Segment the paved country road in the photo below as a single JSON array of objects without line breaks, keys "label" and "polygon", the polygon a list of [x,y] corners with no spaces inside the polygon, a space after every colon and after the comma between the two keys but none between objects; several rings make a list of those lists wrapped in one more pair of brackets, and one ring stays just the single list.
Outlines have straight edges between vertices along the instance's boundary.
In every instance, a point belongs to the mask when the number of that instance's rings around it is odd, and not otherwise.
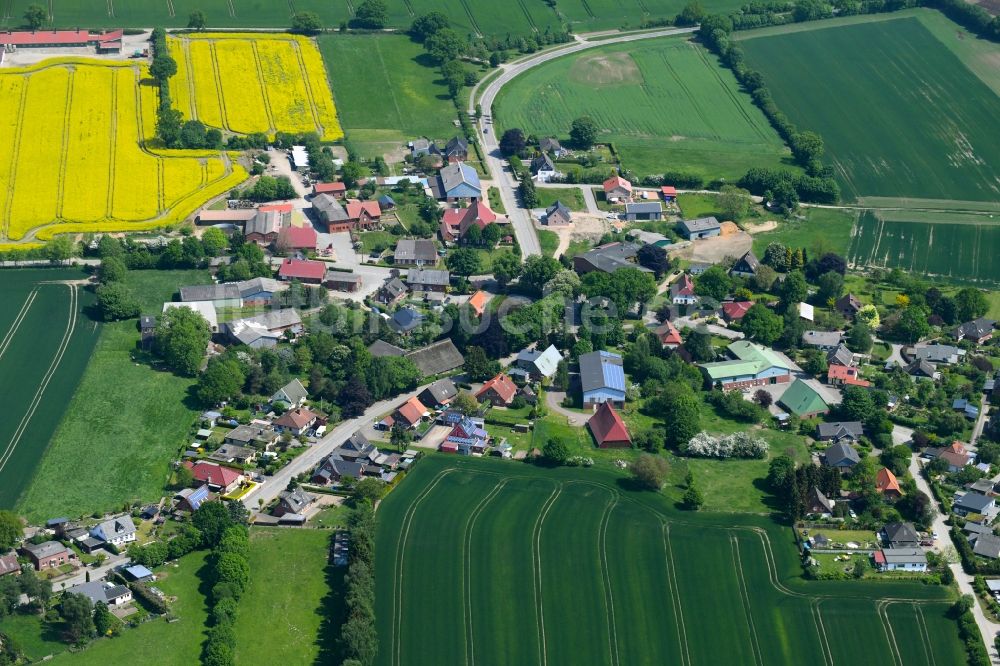
[{"label": "paved country road", "polygon": [[510,218],[523,257],[541,254],[540,246],[529,212],[520,207],[516,193],[516,182],[503,165],[503,158],[499,150],[496,129],[492,124],[492,110],[495,99],[501,88],[519,75],[530,69],[557,58],[585,50],[613,44],[695,32],[696,27],[668,29],[622,35],[596,41],[576,41],[534,56],[501,65],[501,74],[487,84],[485,89],[480,92],[477,86],[470,97],[470,114],[474,113],[477,101],[484,110],[484,115],[476,125],[480,142],[484,149],[486,165],[492,180],[499,189],[503,204]]}]

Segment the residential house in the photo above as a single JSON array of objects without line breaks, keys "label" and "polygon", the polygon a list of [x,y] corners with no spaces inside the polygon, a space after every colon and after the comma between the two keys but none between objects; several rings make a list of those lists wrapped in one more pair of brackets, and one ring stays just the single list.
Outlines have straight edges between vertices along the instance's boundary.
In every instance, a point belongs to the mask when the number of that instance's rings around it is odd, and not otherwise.
[{"label": "residential house", "polygon": [[25,543],[22,547],[22,551],[26,554],[31,561],[36,571],[42,571],[59,567],[65,564],[77,564],[77,558],[76,553],[57,541],[47,541],[40,544]]},{"label": "residential house", "polygon": [[747,251],[738,259],[729,272],[730,276],[751,277],[755,276],[760,267],[759,261],[752,251]]},{"label": "residential house", "polygon": [[312,203],[312,208],[318,222],[325,224],[330,232],[350,230],[353,226],[349,220],[348,214],[344,206],[335,196],[328,194],[321,194],[313,198]]},{"label": "residential house", "polygon": [[624,406],[626,387],[622,356],[611,352],[601,350],[580,355],[579,359],[580,377],[582,393],[582,400],[584,408],[593,408],[604,402],[609,402],[618,407]]},{"label": "residential house", "polygon": [[979,415],[979,408],[965,399],[955,399],[952,406],[953,410],[960,411],[967,419],[976,420]]},{"label": "residential house", "polygon": [[820,441],[841,442],[839,441],[856,442],[863,436],[863,424],[858,421],[839,422],[821,423],[817,426],[816,440]]},{"label": "residential house", "polygon": [[823,456],[824,462],[827,466],[836,468],[845,476],[850,474],[854,466],[860,462],[860,457],[858,453],[850,444],[845,441],[840,441],[832,445],[826,449]]},{"label": "residential house", "polygon": [[407,294],[407,289],[404,283],[397,277],[389,277],[376,294],[375,299],[378,302],[390,307],[395,305],[401,301]]},{"label": "residential house", "polygon": [[208,324],[210,331],[214,333],[219,331],[218,315],[214,306],[211,302],[205,301],[195,301],[191,302],[167,302],[163,304],[162,312],[165,313],[169,310],[175,308],[185,308],[196,312],[202,316]]},{"label": "residential house", "polygon": [[335,453],[344,460],[359,461],[363,463],[367,463],[373,461],[378,453],[376,446],[371,443],[361,431],[357,431],[335,449]]},{"label": "residential house", "polygon": [[224,443],[267,451],[275,445],[279,438],[279,433],[270,425],[262,425],[263,421],[250,424],[242,424],[225,434]]},{"label": "residential house", "polygon": [[687,271],[690,275],[695,276],[701,275],[714,265],[714,264],[703,262],[693,262],[688,265]]},{"label": "residential house", "polygon": [[629,203],[625,203],[625,221],[658,221],[662,219],[663,213],[661,202],[657,200],[653,201]]},{"label": "residential house", "polygon": [[415,428],[423,419],[429,415],[429,411],[421,402],[417,397],[412,397],[396,409],[392,416],[394,424],[397,424],[405,428]]},{"label": "residential house", "polygon": [[553,137],[544,137],[539,140],[539,149],[543,152],[552,154],[557,159],[561,158],[566,152],[557,139]]},{"label": "residential house", "polygon": [[603,402],[597,408],[594,414],[586,423],[595,440],[596,444],[599,448],[630,448],[632,443],[629,433],[621,417],[609,402]]},{"label": "residential house", "polygon": [[436,179],[430,182],[436,199],[452,202],[465,199],[482,199],[482,188],[478,175],[473,167],[464,163],[454,163],[446,166],[441,169]]},{"label": "residential house", "polygon": [[482,317],[485,312],[487,303],[489,299],[489,295],[486,291],[478,290],[468,299],[467,304],[478,317]]},{"label": "residential house", "polygon": [[442,152],[444,158],[450,163],[463,162],[468,159],[468,153],[469,145],[467,140],[461,137],[454,137],[447,142]]},{"label": "residential house", "polygon": [[259,452],[255,449],[234,444],[223,444],[210,455],[207,459],[221,463],[233,463],[241,465],[245,465],[254,462],[257,458]]},{"label": "residential house", "polygon": [[239,291],[243,306],[267,306],[272,304],[275,294],[288,288],[289,286],[271,278],[258,277],[250,280],[235,283]]},{"label": "residential house", "polygon": [[208,462],[200,461],[194,462],[186,461],[182,463],[190,469],[196,482],[208,485],[209,489],[220,494],[227,494],[238,488],[245,480],[243,473],[235,469]]},{"label": "residential house", "polygon": [[957,341],[970,340],[974,342],[978,345],[984,343],[992,338],[994,327],[996,323],[994,320],[979,318],[972,321],[966,322],[962,324],[952,331],[953,336]]},{"label": "residential house", "polygon": [[661,186],[660,191],[661,195],[665,201],[671,203],[676,201],[677,195],[677,189],[673,186]]},{"label": "residential house", "polygon": [[243,306],[243,302],[238,285],[233,283],[187,286],[179,288],[180,302],[210,302],[216,308],[239,308]]},{"label": "residential house", "polygon": [[277,248],[292,251],[313,251],[317,249],[318,235],[311,225],[307,226],[290,226],[281,229],[275,242]]},{"label": "residential house", "polygon": [[857,297],[850,293],[848,293],[835,302],[835,309],[848,320],[852,320],[856,314],[863,306],[862,302]]},{"label": "residential house", "polygon": [[509,406],[517,394],[517,387],[509,376],[502,371],[494,377],[486,382],[475,394],[476,399],[481,402],[486,401],[490,402],[493,406]]},{"label": "residential house", "polygon": [[932,364],[957,364],[965,357],[966,351],[957,347],[952,345],[934,344],[928,345],[916,345],[908,349],[904,348],[903,353],[919,361],[925,361]]},{"label": "residential house", "polygon": [[456,385],[451,379],[443,378],[432,383],[417,396],[421,403],[438,409],[442,408],[452,401],[456,396],[458,391]]},{"label": "residential house", "polygon": [[109,607],[115,607],[127,604],[132,601],[133,597],[131,590],[126,586],[100,581],[90,581],[70,587],[65,590],[65,594],[78,594],[87,597],[94,606],[100,602]]},{"label": "residential house", "polygon": [[[449,243],[458,241],[465,237],[469,229],[474,226],[478,227],[481,231],[490,224],[497,222],[498,216],[490,209],[488,205],[480,201],[475,201],[466,208],[449,208],[444,211],[439,232],[443,242]],[[436,247],[434,247],[435,257],[430,263],[436,262]]]},{"label": "residential house", "polygon": [[990,533],[981,534],[970,540],[973,546],[973,553],[978,556],[995,559],[1000,558],[1000,538]]},{"label": "residential house", "polygon": [[854,365],[854,355],[848,347],[842,343],[834,349],[829,351],[827,355],[827,361],[829,365],[837,365],[849,367]]},{"label": "residential house", "polygon": [[292,258],[287,258],[283,260],[279,269],[279,278],[285,281],[299,280],[297,281],[308,284],[320,284],[325,276],[326,270],[326,263],[319,261],[294,259]]},{"label": "residential house", "polygon": [[546,226],[563,226],[572,223],[572,217],[570,209],[560,201],[556,200],[546,211],[545,217],[543,221]]},{"label": "residential house", "polygon": [[646,272],[651,272],[650,270],[637,264],[637,253],[640,248],[637,244],[629,243],[613,242],[595,248],[583,254],[575,256],[573,260],[573,267],[578,274],[582,275],[592,271],[601,271],[607,273],[612,273],[622,268],[631,268]]},{"label": "residential house", "polygon": [[832,351],[841,345],[843,341],[843,333],[838,331],[827,331],[807,330],[802,335],[802,344],[818,348],[823,351]]},{"label": "residential house", "polygon": [[380,222],[382,212],[378,202],[369,200],[364,201],[353,199],[347,201],[345,208],[348,223],[352,229],[360,228],[365,229],[374,226]]},{"label": "residential house", "polygon": [[671,302],[675,305],[681,305],[690,306],[699,303],[699,298],[695,291],[695,285],[690,275],[684,272],[679,278],[672,283],[670,288]]},{"label": "residential house", "polygon": [[462,420],[455,424],[442,445],[441,450],[445,452],[456,452],[466,455],[482,455],[486,450],[489,437],[481,422],[478,423],[474,420],[466,416]]},{"label": "residential house", "polygon": [[969,454],[965,446],[961,442],[953,441],[953,443],[947,447],[939,449],[933,448],[927,448],[924,453],[927,457],[934,458],[939,458],[945,461],[948,466],[948,472],[952,473],[959,471],[972,462],[973,456]]},{"label": "residential house", "polygon": [[894,571],[927,572],[927,560],[924,551],[919,548],[887,548],[873,553],[873,559],[879,571]]},{"label": "residential house", "polygon": [[19,574],[21,571],[21,566],[14,551],[0,556],[0,577],[11,574]]},{"label": "residential house", "polygon": [[902,496],[901,488],[897,478],[891,470],[883,467],[877,472],[875,482],[876,490],[884,497],[888,499],[896,499]]},{"label": "residential house", "polygon": [[413,292],[445,292],[450,284],[450,274],[447,270],[425,269],[412,269],[407,272],[406,284]]},{"label": "residential house", "polygon": [[377,200],[380,209],[384,211],[391,210],[396,208],[396,202],[391,196],[387,194],[382,194]]},{"label": "residential house", "polygon": [[333,483],[340,483],[345,478],[360,479],[365,475],[366,465],[355,460],[346,460],[334,452],[321,463],[312,474],[311,480],[313,484],[326,485]]},{"label": "residential house", "polygon": [[827,378],[829,384],[836,386],[857,386],[866,387],[871,386],[871,383],[861,378],[857,367],[834,364],[828,365]]},{"label": "residential house", "polygon": [[405,356],[411,360],[424,377],[439,375],[456,369],[464,365],[464,357],[449,337],[445,339],[406,353]]},{"label": "residential house", "polygon": [[411,307],[402,307],[394,312],[392,316],[388,321],[388,325],[397,333],[401,335],[408,335],[422,324],[424,319],[423,314],[417,310]]},{"label": "residential house", "polygon": [[653,331],[660,341],[662,346],[666,348],[675,349],[684,342],[679,331],[669,320],[667,320]]},{"label": "residential house", "polygon": [[932,364],[924,360],[916,359],[904,367],[904,372],[908,375],[915,379],[929,379],[935,381],[940,379],[941,375]]},{"label": "residential house", "polygon": [[395,265],[413,266],[434,265],[438,262],[437,246],[433,240],[421,239],[402,239],[397,242],[393,258]]},{"label": "residential house", "polygon": [[360,275],[340,270],[331,270],[327,271],[322,283],[324,287],[330,290],[351,293],[358,291],[363,285],[363,280]]},{"label": "residential house", "polygon": [[314,195],[326,194],[339,199],[345,198],[346,194],[346,183],[339,181],[335,182],[319,183],[314,184],[313,191]]},{"label": "residential house", "polygon": [[913,524],[906,522],[895,522],[886,524],[881,531],[881,535],[883,542],[887,547],[894,548],[915,548],[919,546],[920,538]]},{"label": "residential house", "polygon": [[826,516],[832,515],[836,504],[831,500],[816,487],[813,487],[806,498],[807,506],[807,514]]},{"label": "residential house", "polygon": [[297,310],[293,308],[285,308],[278,310],[271,310],[253,317],[233,320],[222,325],[222,332],[235,344],[242,344],[252,348],[270,348],[275,346],[282,340],[286,338],[286,332],[296,336],[304,330],[302,322]]},{"label": "residential house", "polygon": [[290,432],[293,436],[298,436],[307,432],[315,426],[319,417],[315,413],[308,409],[303,407],[298,407],[285,412],[273,422],[274,427],[280,432]]},{"label": "residential house", "polygon": [[553,179],[560,175],[555,166],[554,161],[546,154],[544,153],[532,159],[530,165],[530,171],[532,175],[532,180],[538,183],[548,183]]},{"label": "residential house", "polygon": [[604,181],[602,185],[606,200],[610,202],[626,201],[631,200],[633,188],[631,182],[619,176],[613,176]]},{"label": "residential house", "polygon": [[691,220],[683,220],[678,223],[678,231],[688,240],[694,240],[719,236],[721,235],[721,223],[712,215],[711,217],[699,218]]},{"label": "residential house", "polygon": [[778,404],[786,408],[789,412],[802,419],[806,419],[829,413],[829,406],[820,394],[804,380],[797,378],[778,400]]},{"label": "residential house", "polygon": [[731,343],[726,349],[732,358],[724,361],[705,363],[700,365],[709,382],[713,385],[720,385],[725,390],[746,390],[754,387],[791,382],[791,371],[786,360],[769,348],[743,340]]},{"label": "residential house", "polygon": [[280,492],[278,496],[278,503],[272,512],[272,515],[280,517],[288,514],[301,515],[316,498],[298,487],[293,490],[285,490]]},{"label": "residential house", "polygon": [[136,540],[136,528],[130,515],[125,515],[105,520],[91,528],[89,532],[92,537],[101,541],[107,544],[111,544],[119,548]]},{"label": "residential house", "polygon": [[174,495],[175,507],[178,510],[193,513],[198,510],[203,503],[211,500],[215,497],[210,491],[208,484],[204,484],[196,488],[184,488]]},{"label": "residential house", "polygon": [[515,367],[510,370],[510,374],[519,374],[525,378],[538,381],[553,378],[563,357],[555,346],[550,344],[543,352],[536,349],[524,349],[519,352],[515,360]]},{"label": "residential house", "polygon": [[996,499],[992,497],[973,492],[967,492],[953,502],[952,510],[955,514],[962,517],[973,515],[979,515],[984,516],[983,523],[988,524],[996,516],[997,510]]},{"label": "residential house", "polygon": [[283,403],[287,407],[297,407],[302,405],[308,397],[308,392],[300,380],[295,378],[288,383],[273,394],[270,399],[271,404]]},{"label": "residential house", "polygon": [[754,304],[752,301],[728,301],[722,303],[721,308],[723,318],[728,322],[738,321],[742,319]]}]

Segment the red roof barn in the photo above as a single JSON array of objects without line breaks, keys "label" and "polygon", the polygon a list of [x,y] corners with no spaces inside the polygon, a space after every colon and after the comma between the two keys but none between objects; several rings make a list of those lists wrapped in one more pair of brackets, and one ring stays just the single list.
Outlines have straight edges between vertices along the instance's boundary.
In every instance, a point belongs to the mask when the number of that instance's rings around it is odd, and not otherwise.
[{"label": "red roof barn", "polygon": [[327,183],[318,183],[314,185],[314,194],[329,194],[337,198],[343,198],[346,193],[346,185],[342,182],[331,182]]},{"label": "red roof barn", "polygon": [[326,266],[323,262],[308,260],[286,259],[282,262],[279,272],[280,278],[288,281],[296,279],[302,282],[318,284],[322,282],[324,276],[326,271]]},{"label": "red roof barn", "polygon": [[278,243],[291,250],[315,250],[317,243],[317,233],[311,226],[305,227],[288,226],[282,229],[279,233]]},{"label": "red roof barn", "polygon": [[599,448],[628,448],[632,444],[630,436],[624,423],[620,416],[614,409],[610,402],[602,402],[593,416],[588,420],[587,425],[594,437]]}]

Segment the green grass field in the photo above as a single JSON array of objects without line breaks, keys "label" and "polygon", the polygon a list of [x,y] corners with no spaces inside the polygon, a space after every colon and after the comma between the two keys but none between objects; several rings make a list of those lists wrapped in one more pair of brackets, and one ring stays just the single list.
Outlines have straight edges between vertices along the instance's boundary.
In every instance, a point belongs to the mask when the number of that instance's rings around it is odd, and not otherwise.
[{"label": "green grass field", "polygon": [[739,88],[731,73],[719,65],[715,57],[689,40],[673,37],[609,46],[561,58],[532,69],[503,88],[493,108],[502,128],[519,127],[529,133],[567,138],[572,119],[586,114],[594,118],[600,128],[599,141],[615,143],[624,166],[641,174],[681,169],[695,171],[709,179],[722,177],[735,181],[751,166],[791,166],[787,149],[762,114]]},{"label": "green grass field", "polygon": [[57,425],[83,374],[101,330],[101,326],[87,317],[86,310],[94,301],[93,294],[77,286],[57,283],[62,280],[79,280],[87,276],[78,269],[24,269],[3,271],[0,276],[0,404],[4,404],[4,416],[0,420],[0,508],[12,508],[45,455]]},{"label": "green grass field", "polygon": [[394,35],[374,36],[333,35],[321,37],[319,43],[330,77],[339,116],[346,133],[346,141],[364,156],[383,155],[405,150],[406,142],[423,136],[440,141],[446,141],[459,132],[453,123],[457,113],[437,70],[428,60],[422,46],[403,36]]},{"label": "green grass field", "polygon": [[[192,381],[130,360],[139,337],[135,320],[106,324],[75,393],[61,401],[53,417],[58,423],[52,442],[17,505],[20,512],[36,520],[64,514],[74,516],[117,509],[127,501],[160,499],[168,474],[168,462],[175,457],[196,414],[185,402]],[[130,271],[126,280],[142,303],[143,312],[159,313],[163,302],[171,299],[179,286],[210,282],[208,271]]]},{"label": "green grass field", "polygon": [[802,220],[778,220],[778,227],[772,231],[755,234],[753,241],[753,251],[758,257],[762,257],[768,244],[772,242],[778,242],[794,248],[804,247],[811,257],[818,257],[827,252],[834,252],[842,256],[846,256],[851,239],[852,230],[857,213],[832,209],[804,208],[799,212],[806,217]]},{"label": "green grass field", "polygon": [[536,232],[539,240],[541,251],[544,256],[553,256],[559,245],[559,236],[554,232],[549,230],[539,229]]},{"label": "green grass field", "polygon": [[[824,28],[822,21],[812,24],[816,29],[755,38],[752,33],[742,36],[748,62],[763,74],[777,104],[799,128],[817,131],[826,141],[826,160],[832,163],[846,199],[867,201],[867,197],[892,197],[915,200],[901,203],[913,208],[928,200],[995,202],[1000,196],[1000,135],[996,131],[996,118],[1000,116],[1000,98],[915,17]],[[811,67],[800,66],[807,57]]]},{"label": "green grass field", "polygon": [[[763,517],[679,512],[663,495],[630,491],[614,471],[599,469],[545,469],[523,464],[432,455],[418,465],[380,507],[377,540],[377,613],[380,644],[378,664],[490,663],[495,664],[720,664],[872,663],[871,655],[905,651],[907,664],[962,663],[956,625],[945,618],[950,590],[912,583],[807,582],[802,580],[790,531]],[[892,598],[886,623],[880,622],[881,598]],[[911,624],[910,611],[922,613],[926,623]],[[919,651],[930,645],[935,657]]]},{"label": "green grass field", "polygon": [[547,208],[559,200],[572,211],[578,211],[583,212],[587,209],[582,190],[579,188],[558,188],[539,186],[536,190],[539,202],[537,208]]},{"label": "green grass field", "polygon": [[[332,533],[326,530],[274,528],[252,528],[251,535],[250,568],[253,573],[250,585],[241,601],[235,627],[237,642],[236,661],[240,664],[262,663],[307,665],[320,662],[322,648],[331,649],[339,622],[333,621],[323,628],[323,618],[338,608],[331,595],[342,595],[340,588],[344,570],[334,568],[328,564],[328,551]],[[329,640],[327,644],[320,643],[321,627]],[[331,589],[329,582],[336,580],[336,587]]]},{"label": "green grass field", "polygon": [[859,267],[881,266],[966,281],[976,281],[994,285],[1000,283],[1000,258],[995,250],[1000,244],[1000,216],[962,216],[951,214],[944,219],[940,216],[912,211],[866,211],[860,217],[851,241],[848,256],[850,262]]}]

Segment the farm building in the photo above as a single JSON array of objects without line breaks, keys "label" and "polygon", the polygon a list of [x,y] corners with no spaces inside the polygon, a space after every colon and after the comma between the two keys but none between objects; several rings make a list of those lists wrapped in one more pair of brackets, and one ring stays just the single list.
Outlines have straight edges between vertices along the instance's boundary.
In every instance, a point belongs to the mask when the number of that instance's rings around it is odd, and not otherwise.
[{"label": "farm building", "polygon": [[322,282],[326,272],[326,264],[320,261],[293,259],[289,258],[282,261],[279,271],[279,278],[286,281],[298,280],[300,282],[308,284],[319,284]]},{"label": "farm building", "polygon": [[316,231],[310,226],[288,226],[281,229],[275,242],[278,247],[288,250],[294,251],[299,250],[308,251],[312,251],[316,250],[318,237]]},{"label": "farm building", "polygon": [[596,444],[599,448],[628,448],[632,444],[630,436],[623,420],[610,403],[604,402],[599,405],[595,413],[587,422],[587,426],[594,437]]},{"label": "farm building", "polygon": [[721,225],[715,217],[706,217],[689,220],[685,220],[680,222],[678,226],[678,231],[688,240],[693,240],[719,236],[721,235]]},{"label": "farm building", "polygon": [[272,310],[256,316],[227,322],[222,325],[222,332],[235,344],[243,344],[255,349],[275,347],[285,336],[287,330],[296,335],[302,332],[303,328],[302,321],[297,311],[293,308],[285,308],[278,310]]},{"label": "farm building", "polygon": [[435,265],[438,259],[436,243],[432,240],[420,239],[401,239],[397,243],[394,253],[394,264],[399,265],[412,266]]},{"label": "farm building", "polygon": [[424,377],[442,374],[456,369],[464,364],[464,357],[449,337],[445,339],[401,355],[411,360]]},{"label": "farm building", "polygon": [[667,247],[671,244],[671,240],[662,234],[640,229],[631,229],[626,233],[627,237],[643,245],[651,245],[663,248]]},{"label": "farm building", "polygon": [[281,229],[291,225],[292,204],[275,204],[277,205],[262,206],[258,208],[255,215],[246,222],[244,232],[247,241],[252,242],[264,247],[269,246],[276,241]]},{"label": "farm building", "polygon": [[633,188],[631,182],[619,176],[613,176],[603,182],[602,186],[605,194],[606,200],[610,202],[631,200]]},{"label": "farm building", "polygon": [[234,209],[216,210],[202,209],[196,217],[196,224],[201,225],[207,225],[230,224],[244,227],[258,212],[254,209]]},{"label": "farm building", "polygon": [[346,184],[338,181],[339,182],[318,183],[314,185],[313,192],[316,195],[323,194],[327,194],[336,198],[344,198],[346,195]]},{"label": "farm building", "polygon": [[308,173],[310,164],[308,152],[304,146],[292,146],[290,157],[291,164],[294,170],[301,173]]},{"label": "farm building", "polygon": [[435,198],[451,202],[466,199],[479,199],[482,195],[482,189],[478,175],[473,167],[462,162],[457,162],[446,166],[441,169],[436,179],[432,181],[431,187]]},{"label": "farm building", "polygon": [[778,404],[784,407],[799,418],[806,419],[825,414],[829,412],[829,406],[816,390],[802,379],[796,379],[778,400]]},{"label": "farm building", "polygon": [[636,263],[637,252],[640,248],[637,244],[631,243],[611,242],[600,246],[573,258],[573,267],[578,274],[582,275],[592,271],[599,271],[607,273],[613,273],[622,268],[632,268],[644,272],[652,272],[648,269]]},{"label": "farm building", "polygon": [[198,313],[206,320],[212,332],[218,332],[219,328],[218,318],[215,307],[211,302],[205,301],[193,301],[191,302],[168,302],[163,304],[162,312],[166,312],[171,309],[176,308],[186,308]]},{"label": "farm building", "polygon": [[546,226],[561,226],[570,224],[572,220],[571,210],[557,199],[546,211],[545,216],[543,221]]},{"label": "farm building", "polygon": [[350,223],[347,212],[342,203],[334,196],[330,194],[319,194],[313,198],[312,202],[313,210],[318,221],[327,225],[329,231],[339,231],[351,229],[353,225]]},{"label": "farm building", "polygon": [[270,305],[275,294],[288,288],[288,285],[273,279],[261,277],[235,283],[239,291],[244,306],[263,306]]},{"label": "farm building", "polygon": [[422,269],[412,269],[407,273],[406,284],[414,292],[422,291],[427,292],[445,292],[450,283],[450,273],[446,270]]},{"label": "farm building", "polygon": [[363,282],[361,276],[351,273],[340,271],[328,270],[324,278],[323,285],[328,289],[337,291],[352,292],[358,291],[361,287]]},{"label": "farm building", "polygon": [[752,387],[791,382],[791,372],[786,361],[772,350],[757,344],[742,340],[731,343],[726,349],[733,358],[729,360],[701,364],[702,371],[713,385],[720,385],[725,390],[746,390]]},{"label": "farm building", "polygon": [[0,32],[0,50],[11,51],[20,48],[79,48],[93,46],[98,53],[120,53],[122,45],[123,30],[98,33],[90,32],[86,30],[38,30],[36,31],[8,31]]},{"label": "farm building", "polygon": [[223,284],[200,285],[181,287],[179,293],[181,302],[211,302],[215,308],[239,308],[243,306],[243,302],[239,287],[236,283],[227,283]]},{"label": "farm building", "polygon": [[601,350],[580,355],[579,359],[580,377],[582,393],[582,400],[584,408],[593,408],[604,402],[611,402],[614,406],[623,407],[625,400],[625,379],[622,357],[617,354]]},{"label": "farm building", "polygon": [[625,203],[625,219],[628,221],[658,221],[662,219],[662,207],[659,201],[646,202]]}]

